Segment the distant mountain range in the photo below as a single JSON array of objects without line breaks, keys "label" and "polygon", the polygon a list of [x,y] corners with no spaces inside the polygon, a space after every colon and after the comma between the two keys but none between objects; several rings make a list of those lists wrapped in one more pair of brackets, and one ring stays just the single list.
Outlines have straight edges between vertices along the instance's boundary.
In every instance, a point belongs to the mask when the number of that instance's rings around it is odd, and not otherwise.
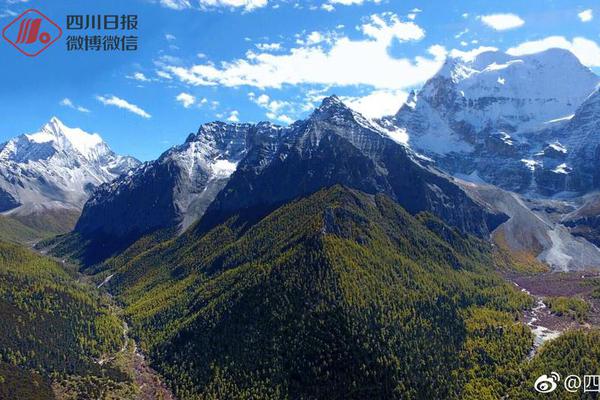
[{"label": "distant mountain range", "polygon": [[[411,212],[429,211],[465,232],[485,237],[507,218],[504,214],[492,212],[487,206],[476,202],[459,186],[425,159],[391,138],[385,129],[344,105],[336,96],[325,99],[309,118],[285,128],[263,123],[257,125],[213,123],[204,125],[182,145],[169,150],[156,161],[144,164],[115,180],[100,187],[86,204],[74,232],[79,235],[91,253],[99,252],[100,259],[124,248],[143,236],[162,229],[181,230],[198,220],[202,229],[209,229],[236,214],[254,215],[257,219],[290,200],[336,184],[341,184],[370,193],[386,193]],[[89,254],[91,261],[98,258]]]},{"label": "distant mountain range", "polygon": [[[114,154],[98,135],[67,127],[55,117],[37,133],[20,136],[2,145],[0,152],[0,207],[6,215],[17,216],[32,226],[48,209],[81,212],[73,233],[65,238],[62,249],[67,254],[74,250],[88,263],[95,263],[123,250],[144,236],[174,237],[199,222],[197,229],[207,230],[242,212],[258,219],[290,200],[338,183],[367,193],[385,193],[411,213],[430,212],[463,232],[486,238],[509,218],[513,220],[502,228],[508,244],[515,250],[527,250],[556,269],[569,269],[600,265],[594,218],[577,211],[582,206],[589,210],[597,197],[584,195],[600,189],[600,110],[599,77],[582,65],[574,55],[564,50],[552,49],[538,54],[516,57],[499,52],[485,52],[470,60],[452,58],[417,92],[413,92],[395,115],[373,121],[345,106],[338,97],[330,96],[306,119],[284,127],[265,122],[256,124],[212,122],[203,125],[181,145],[171,148],[154,161],[144,163]],[[518,226],[520,234],[507,227]],[[528,204],[520,198],[532,199]]]}]

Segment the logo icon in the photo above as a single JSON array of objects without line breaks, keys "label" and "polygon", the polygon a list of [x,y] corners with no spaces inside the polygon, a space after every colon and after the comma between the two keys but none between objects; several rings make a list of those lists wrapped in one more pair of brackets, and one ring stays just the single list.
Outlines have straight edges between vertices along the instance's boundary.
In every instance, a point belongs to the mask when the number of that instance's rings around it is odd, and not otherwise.
[{"label": "logo icon", "polygon": [[557,389],[557,382],[560,381],[560,375],[556,372],[551,372],[550,376],[546,375],[547,374],[542,375],[536,380],[534,384],[534,388],[537,392],[542,393],[550,393]]},{"label": "logo icon", "polygon": [[42,52],[59,39],[62,34],[62,29],[55,23],[39,11],[34,9],[28,9],[17,17],[3,29],[2,34],[3,38],[14,46],[18,50],[25,55],[32,57],[36,56]]}]

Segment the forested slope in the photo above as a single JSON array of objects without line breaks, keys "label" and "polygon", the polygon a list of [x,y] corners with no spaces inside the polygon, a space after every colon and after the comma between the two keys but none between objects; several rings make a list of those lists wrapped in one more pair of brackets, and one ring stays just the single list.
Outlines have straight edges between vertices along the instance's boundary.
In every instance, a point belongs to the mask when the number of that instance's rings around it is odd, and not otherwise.
[{"label": "forested slope", "polygon": [[100,393],[130,393],[130,379],[127,374],[111,365],[101,365],[98,361],[107,355],[118,352],[123,344],[123,324],[111,309],[107,299],[103,298],[90,286],[77,282],[75,272],[67,270],[62,264],[33,252],[19,245],[0,242],[0,398],[25,400],[54,398],[51,384],[76,398],[101,398]]},{"label": "forested slope", "polygon": [[516,321],[520,310],[531,305],[531,299],[515,289],[494,272],[496,260],[488,243],[462,234],[427,213],[413,217],[384,195],[371,196],[336,186],[282,207],[251,227],[238,215],[207,233],[194,229],[177,239],[159,244],[133,258],[115,258],[109,263],[115,275],[109,283],[111,290],[124,302],[135,332],[159,369],[165,374],[181,399],[258,398],[357,398],[497,398],[520,379],[519,365],[532,347],[530,330]]}]

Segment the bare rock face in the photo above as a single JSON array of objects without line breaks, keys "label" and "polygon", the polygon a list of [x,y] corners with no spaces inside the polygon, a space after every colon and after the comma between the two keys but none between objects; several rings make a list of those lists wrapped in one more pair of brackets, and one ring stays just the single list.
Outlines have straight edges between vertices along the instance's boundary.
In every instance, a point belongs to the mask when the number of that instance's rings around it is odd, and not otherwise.
[{"label": "bare rock face", "polygon": [[565,214],[572,206],[567,203],[556,200],[527,200],[515,193],[505,191],[495,186],[462,182],[463,187],[475,197],[497,211],[508,215],[508,221],[499,226],[494,233],[501,235],[509,249],[517,253],[525,253],[530,254],[557,271],[571,271],[575,270],[600,269],[600,249],[592,244],[594,238],[589,237],[593,227],[586,226],[585,215],[589,214],[591,210],[598,207],[598,198],[591,198],[587,205],[588,209],[568,214],[566,218],[556,218],[555,214]]},{"label": "bare rock face", "polygon": [[205,124],[182,145],[170,149],[157,160],[143,164],[112,182],[102,185],[87,202],[73,234],[78,236],[78,247],[83,242],[85,258],[90,263],[97,262],[123,249],[144,235],[162,231],[172,234],[183,231],[199,220],[196,230],[210,227],[239,212],[258,217],[284,203],[327,187],[340,184],[370,193],[387,193],[412,213],[429,211],[465,232],[485,237],[506,218],[502,213],[492,212],[472,199],[446,175],[404,145],[393,140],[390,131],[346,107],[336,96],[324,100],[321,106],[307,119],[284,128],[267,123],[251,124],[229,124],[218,122]]},{"label": "bare rock face", "polygon": [[269,142],[277,139],[282,129],[269,123],[253,124],[231,124],[216,122],[202,125],[197,133],[190,135],[184,144],[169,149],[156,160],[145,163],[114,181],[100,187],[85,205],[82,215],[74,231],[97,242],[102,238],[116,238],[119,242],[127,244],[148,233],[162,229],[185,230],[201,216],[217,194],[225,185],[241,160],[256,143]]},{"label": "bare rock face", "polygon": [[502,213],[493,213],[474,201],[446,175],[431,166],[427,160],[421,158],[404,145],[393,140],[389,132],[378,124],[349,109],[337,97],[333,96],[325,99],[320,107],[306,120],[295,123],[284,135],[278,149],[263,159],[260,168],[255,168],[255,160],[243,160],[234,175],[209,207],[200,225],[204,229],[224,220],[229,216],[239,212],[261,215],[292,199],[312,193],[322,188],[339,184],[368,193],[386,193],[413,214],[423,211],[431,212],[464,232],[484,237],[506,218]]}]

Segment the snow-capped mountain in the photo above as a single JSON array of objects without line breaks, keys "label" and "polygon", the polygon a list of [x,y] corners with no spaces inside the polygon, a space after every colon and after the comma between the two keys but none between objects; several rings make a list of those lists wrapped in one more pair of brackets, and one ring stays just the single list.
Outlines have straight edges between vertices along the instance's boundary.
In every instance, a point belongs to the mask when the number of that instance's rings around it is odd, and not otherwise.
[{"label": "snow-capped mountain", "polygon": [[334,95],[325,99],[308,119],[296,122],[289,128],[275,152],[260,160],[261,168],[255,168],[256,159],[243,159],[225,187],[207,209],[199,227],[203,229],[238,213],[258,216],[291,200],[337,184],[374,194],[384,192],[412,213],[427,211],[434,214],[462,231],[485,237],[499,224],[506,219],[505,214],[492,212],[484,206],[476,202],[446,175],[430,166],[428,161],[421,158],[404,145],[393,139],[394,133],[349,108]]},{"label": "snow-capped mountain", "polygon": [[199,218],[218,193],[224,187],[240,161],[247,155],[250,148],[268,150],[270,143],[277,142],[284,129],[269,123],[249,124],[245,123],[235,124],[213,122],[202,125],[196,134],[190,134],[184,144],[169,149],[156,160],[142,164],[119,178],[98,188],[85,206],[75,229],[78,233],[102,242],[107,251],[115,250],[110,243],[114,238],[116,247],[125,245],[150,232],[168,228],[184,230]]},{"label": "snow-capped mountain", "polygon": [[574,188],[581,191],[600,190],[600,90],[597,90],[580,106],[572,118],[562,126],[559,132],[565,145],[565,154],[562,161],[562,168],[568,179],[566,183],[568,188]]},{"label": "snow-capped mountain", "polygon": [[190,135],[184,144],[168,150],[157,160],[143,164],[122,177],[97,189],[85,206],[74,232],[85,242],[84,263],[93,264],[123,249],[144,235],[154,232],[177,233],[199,220],[198,230],[219,222],[240,211],[244,216],[259,215],[290,200],[336,184],[341,184],[371,193],[387,193],[411,212],[429,211],[464,231],[484,236],[506,219],[504,214],[492,212],[472,199],[446,175],[435,169],[404,145],[393,140],[394,133],[348,108],[336,96],[324,100],[322,104],[309,118],[284,128],[267,123],[245,124],[209,123],[201,126],[197,134]]},{"label": "snow-capped mountain", "polygon": [[540,53],[517,57],[498,52],[485,52],[470,61],[453,58],[448,59],[440,71],[424,85],[421,91],[413,93],[395,116],[385,119],[384,124],[405,131],[411,147],[435,159],[440,167],[467,179],[485,181],[516,192],[534,191],[543,194],[550,194],[565,190],[565,177],[569,171],[563,159],[569,149],[564,147],[567,133],[563,128],[598,86],[600,78],[580,63],[574,55],[566,50],[551,49]]},{"label": "snow-capped mountain", "polygon": [[95,187],[112,180],[140,163],[133,158],[115,154],[98,134],[88,133],[78,128],[70,128],[54,117],[37,132],[16,137],[0,145],[0,211],[18,215],[24,215],[37,212],[42,209],[62,208],[67,209],[81,209]]}]

